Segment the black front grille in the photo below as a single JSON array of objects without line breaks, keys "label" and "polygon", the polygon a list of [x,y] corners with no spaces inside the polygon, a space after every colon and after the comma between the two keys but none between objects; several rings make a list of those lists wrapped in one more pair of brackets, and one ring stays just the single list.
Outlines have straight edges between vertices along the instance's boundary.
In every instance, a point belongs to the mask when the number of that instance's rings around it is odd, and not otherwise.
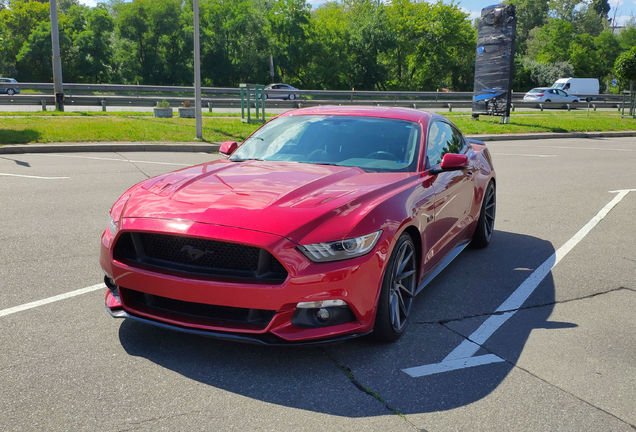
[{"label": "black front grille", "polygon": [[237,278],[247,280],[281,282],[285,280],[288,274],[283,265],[266,250],[256,247],[205,239],[162,234],[134,232],[126,232],[121,234],[114,249],[114,258],[131,266],[151,267],[156,269],[192,275],[226,278]]},{"label": "black front grille", "polygon": [[266,328],[276,311],[230,307],[189,302],[162,297],[120,287],[120,293],[122,301],[125,307],[137,313],[147,314],[159,319],[163,318],[180,321],[189,324],[228,327],[258,330]]}]

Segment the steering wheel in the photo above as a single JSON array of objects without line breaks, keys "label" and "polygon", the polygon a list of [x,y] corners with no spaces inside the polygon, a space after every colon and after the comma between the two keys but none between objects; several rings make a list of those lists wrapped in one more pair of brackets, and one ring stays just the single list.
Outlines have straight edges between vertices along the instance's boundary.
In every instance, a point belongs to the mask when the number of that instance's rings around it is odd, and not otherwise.
[{"label": "steering wheel", "polygon": [[324,150],[320,149],[317,149],[313,151],[308,155],[308,160],[311,161],[325,162],[329,160],[329,158],[327,154]]},{"label": "steering wheel", "polygon": [[367,159],[375,159],[388,160],[395,161],[397,160],[395,156],[391,153],[384,151],[375,151],[377,152],[373,152],[366,156]]}]

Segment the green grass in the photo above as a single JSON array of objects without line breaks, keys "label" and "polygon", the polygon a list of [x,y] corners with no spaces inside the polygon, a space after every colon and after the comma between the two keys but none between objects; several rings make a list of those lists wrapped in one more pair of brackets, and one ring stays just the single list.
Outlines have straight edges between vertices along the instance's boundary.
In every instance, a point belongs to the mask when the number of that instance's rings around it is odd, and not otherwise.
[{"label": "green grass", "polygon": [[[166,119],[153,118],[152,113],[88,112],[81,113],[75,112],[61,113],[51,112],[7,113],[0,115],[0,144],[63,142],[138,141],[180,142],[195,140],[195,120],[178,118]],[[540,132],[571,132],[636,130],[636,120],[623,118],[616,112],[591,112],[588,118],[587,111],[577,112],[538,112],[512,113],[510,124],[501,125],[499,117],[482,116],[479,121],[472,120],[469,113],[445,113],[463,132],[469,135]],[[247,124],[240,121],[235,114],[225,115],[207,113],[203,119],[203,136],[207,142],[219,142],[229,140],[241,141],[259,126],[258,124]]]},{"label": "green grass", "polygon": [[[47,111],[31,111],[27,112],[0,112],[0,119],[3,117],[153,117],[153,112],[134,112],[136,111],[126,112],[113,111],[107,112],[97,111],[79,112],[73,111],[69,112]],[[202,113],[202,117],[220,117],[237,118],[242,115],[239,113],[211,113],[204,109]],[[266,113],[266,118],[274,117],[277,114],[270,114]]]},{"label": "green grass", "polygon": [[[160,119],[149,116],[110,116],[106,117],[86,116],[59,116],[41,117],[29,116],[27,117],[0,118],[0,144],[66,142],[134,141],[163,141],[175,142],[195,140],[195,119]],[[257,128],[258,124],[246,124],[237,119],[203,118],[203,136],[206,141],[217,142],[230,140],[241,141]]]},{"label": "green grass", "polygon": [[500,117],[481,116],[479,121],[473,121],[469,113],[449,113],[443,114],[454,123],[466,134],[493,134],[516,133],[547,132],[580,132],[603,131],[628,131],[636,130],[636,122],[632,119],[621,118],[620,113],[608,112],[590,112],[589,117],[586,112],[538,112],[512,113],[509,124],[500,124]]}]

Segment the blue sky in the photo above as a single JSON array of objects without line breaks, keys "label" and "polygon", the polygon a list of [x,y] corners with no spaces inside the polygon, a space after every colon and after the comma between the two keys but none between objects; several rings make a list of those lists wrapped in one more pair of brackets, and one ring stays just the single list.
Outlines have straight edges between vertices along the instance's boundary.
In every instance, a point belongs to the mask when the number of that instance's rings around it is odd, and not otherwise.
[{"label": "blue sky", "polygon": [[[608,0],[611,7],[609,15],[612,18],[616,9],[618,10],[616,17],[619,24],[622,25],[631,17],[636,16],[636,0]],[[457,2],[461,8],[473,18],[479,17],[482,9],[493,4],[497,4],[497,0],[461,0]],[[307,0],[308,3],[315,7],[323,4],[326,0]],[[80,2],[88,6],[95,6],[97,2],[96,0],[80,0]],[[434,0],[428,0],[426,1],[434,2]]]}]

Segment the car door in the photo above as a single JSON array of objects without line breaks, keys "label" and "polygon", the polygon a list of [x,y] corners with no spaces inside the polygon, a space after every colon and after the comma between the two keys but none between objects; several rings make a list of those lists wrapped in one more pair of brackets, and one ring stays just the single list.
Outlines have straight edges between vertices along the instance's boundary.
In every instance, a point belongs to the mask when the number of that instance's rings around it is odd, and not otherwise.
[{"label": "car door", "polygon": [[[471,166],[466,169],[442,172],[434,176],[432,184],[435,193],[434,216],[434,221],[427,240],[426,263],[425,268],[429,268],[435,265],[464,239],[467,227],[471,221],[471,210],[474,199],[474,176],[475,168]],[[445,121],[437,120],[432,123],[429,129],[426,158],[427,169],[438,167],[446,153],[466,154],[471,161],[472,149],[463,136],[455,127]]]},{"label": "car door", "polygon": [[570,96],[565,92],[561,90],[557,90],[558,93],[561,98],[561,100],[567,103],[568,103],[574,100],[575,98]]}]

